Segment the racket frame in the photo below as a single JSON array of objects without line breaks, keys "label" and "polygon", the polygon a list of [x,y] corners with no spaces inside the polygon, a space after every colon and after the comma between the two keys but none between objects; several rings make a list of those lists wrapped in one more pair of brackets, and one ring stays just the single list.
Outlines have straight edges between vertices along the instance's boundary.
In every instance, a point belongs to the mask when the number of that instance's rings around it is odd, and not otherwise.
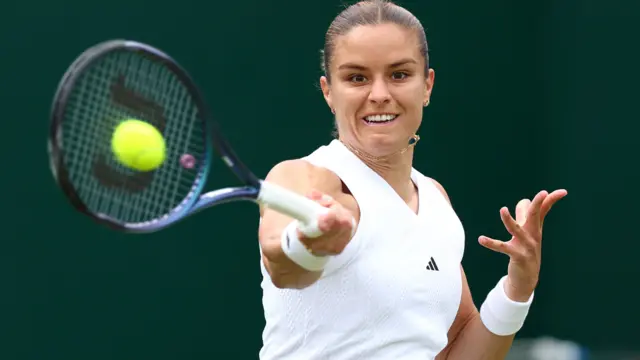
[{"label": "racket frame", "polygon": [[[187,72],[175,61],[168,55],[161,51],[145,44],[133,41],[123,40],[110,40],[92,46],[79,55],[69,67],[60,82],[55,94],[51,110],[48,143],[48,150],[51,170],[56,182],[76,210],[98,222],[113,229],[126,232],[143,233],[157,231],[183,216],[198,200],[198,196],[202,191],[206,182],[213,156],[212,142],[204,138],[206,146],[204,157],[199,163],[198,174],[189,194],[180,205],[161,218],[138,223],[129,223],[120,221],[105,214],[92,212],[82,200],[77,190],[73,184],[64,163],[63,124],[69,98],[73,92],[74,86],[86,70],[109,54],[118,51],[136,52],[168,68],[187,89],[199,112],[198,116],[203,119],[204,133],[207,137],[214,133],[212,127],[212,122],[206,120],[210,118],[208,110],[201,94]],[[229,146],[225,143],[220,146]]]},{"label": "racket frame", "polygon": [[[148,233],[158,231],[186,218],[187,216],[213,206],[235,201],[252,201],[294,218],[300,221],[299,229],[308,237],[316,237],[322,234],[318,227],[317,219],[322,214],[326,213],[328,209],[309,199],[273,183],[269,183],[255,176],[239,158],[222,134],[219,125],[214,119],[200,91],[191,77],[175,60],[165,53],[151,46],[138,42],[126,40],[111,40],[96,45],[84,51],[71,65],[60,82],[53,101],[48,145],[51,169],[55,180],[75,209],[91,218],[97,222],[115,230],[130,233]],[[190,193],[181,204],[166,215],[158,219],[139,223],[128,223],[119,221],[104,214],[94,213],[84,204],[70,179],[69,174],[64,165],[64,147],[62,141],[62,126],[67,102],[76,82],[86,69],[108,54],[120,50],[137,52],[167,67],[182,83],[187,89],[198,109],[198,116],[205,125],[205,133],[206,153],[196,181]],[[245,186],[223,188],[202,194],[213,158],[212,149],[216,151],[225,163]]]}]

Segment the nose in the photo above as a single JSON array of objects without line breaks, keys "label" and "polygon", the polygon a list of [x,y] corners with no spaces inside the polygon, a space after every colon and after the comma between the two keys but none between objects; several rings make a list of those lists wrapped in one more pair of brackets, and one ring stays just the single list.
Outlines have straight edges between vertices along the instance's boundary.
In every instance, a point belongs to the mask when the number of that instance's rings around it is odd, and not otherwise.
[{"label": "nose", "polygon": [[369,96],[369,101],[375,104],[382,104],[390,102],[391,98],[391,94],[390,93],[386,82],[382,80],[378,80],[373,82]]}]

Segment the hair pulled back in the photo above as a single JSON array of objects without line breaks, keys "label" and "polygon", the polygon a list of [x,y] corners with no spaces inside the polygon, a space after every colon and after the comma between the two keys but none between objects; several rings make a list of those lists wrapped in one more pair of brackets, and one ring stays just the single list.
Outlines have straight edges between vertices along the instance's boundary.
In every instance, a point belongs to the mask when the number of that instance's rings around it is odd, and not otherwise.
[{"label": "hair pulled back", "polygon": [[404,8],[386,0],[365,0],[354,4],[348,7],[339,14],[333,21],[326,32],[325,39],[324,48],[321,52],[321,66],[329,83],[331,81],[330,67],[337,37],[347,34],[354,27],[366,25],[374,25],[390,23],[415,31],[419,41],[419,50],[425,62],[425,75],[429,68],[428,46],[425,32],[423,27],[419,20],[410,12]]}]

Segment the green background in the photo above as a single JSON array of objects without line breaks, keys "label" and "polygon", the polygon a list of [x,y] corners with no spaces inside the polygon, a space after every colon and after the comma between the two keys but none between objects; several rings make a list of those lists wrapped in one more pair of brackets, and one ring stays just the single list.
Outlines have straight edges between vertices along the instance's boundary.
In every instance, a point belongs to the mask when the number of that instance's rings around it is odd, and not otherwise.
[{"label": "green background", "polygon": [[[150,43],[173,55],[198,81],[242,159],[261,177],[280,160],[304,156],[331,139],[331,116],[318,89],[319,53],[327,26],[342,7],[338,1],[270,2],[253,0],[233,2],[112,0],[107,2],[68,0],[35,3],[14,1],[3,5],[4,21],[0,22],[0,95],[4,108],[2,120],[4,205],[0,238],[0,359],[174,359],[257,358],[263,323],[257,238],[257,212],[254,205],[241,203],[211,209],[166,231],[151,235],[122,235],[97,226],[73,211],[53,182],[47,163],[46,142],[50,102],[60,77],[77,54],[93,44],[110,38],[126,38]],[[520,2],[491,1],[433,2],[408,0],[401,3],[418,16],[427,29],[436,81],[432,102],[426,112],[415,167],[443,183],[466,228],[467,244],[464,265],[477,305],[506,270],[507,258],[480,247],[476,240],[480,234],[506,238],[497,210],[544,189],[567,188],[570,194],[550,214],[546,223],[542,275],[537,297],[521,337],[552,335],[594,347],[638,348],[636,325],[640,319],[636,304],[637,264],[637,135],[639,118],[636,106],[639,52],[635,47],[639,4],[583,0]],[[212,188],[234,184],[233,175],[218,162]]]}]

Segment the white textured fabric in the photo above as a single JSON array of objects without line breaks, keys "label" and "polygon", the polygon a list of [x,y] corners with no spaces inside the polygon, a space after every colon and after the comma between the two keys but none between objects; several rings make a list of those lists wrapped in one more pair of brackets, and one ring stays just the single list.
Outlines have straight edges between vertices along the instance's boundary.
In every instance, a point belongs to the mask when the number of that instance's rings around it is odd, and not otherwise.
[{"label": "white textured fabric", "polygon": [[359,204],[361,217],[356,234],[343,253],[330,259],[321,278],[310,287],[300,290],[275,288],[261,261],[264,315],[266,322],[260,360],[431,360],[447,345],[447,333],[457,313],[461,298],[461,276],[460,265],[464,250],[464,230],[457,216],[432,181],[413,169],[412,178],[419,191],[419,210],[416,216],[384,180],[362,162],[337,140],[328,145],[321,147],[306,158],[311,164],[329,169],[338,175],[350,190]]}]

